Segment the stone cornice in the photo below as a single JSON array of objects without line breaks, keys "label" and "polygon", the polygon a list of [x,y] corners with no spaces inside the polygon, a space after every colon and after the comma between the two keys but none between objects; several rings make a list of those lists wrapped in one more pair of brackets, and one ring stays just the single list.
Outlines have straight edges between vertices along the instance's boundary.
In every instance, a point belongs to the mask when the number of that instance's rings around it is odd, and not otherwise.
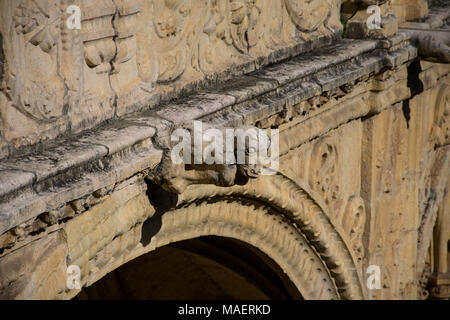
[{"label": "stone cornice", "polygon": [[[181,100],[162,105],[151,111],[124,119],[74,137],[57,139],[41,150],[0,161],[0,234],[43,213],[58,209],[66,203],[81,198],[107,186],[117,183],[139,172],[151,170],[157,166],[163,156],[161,141],[168,136],[170,131],[184,122],[197,119],[220,127],[260,123],[265,119],[287,111],[303,101],[326,94],[347,84],[354,85],[355,81],[376,74],[386,68],[394,68],[416,58],[416,49],[408,45],[408,38],[402,33],[387,40],[345,40],[314,52],[302,55],[283,63],[272,65],[250,74],[241,76],[210,89],[197,92]],[[362,105],[358,113],[344,112],[334,126],[342,124],[356,117],[361,117],[374,111]],[[306,128],[318,113],[298,115]],[[299,137],[299,141],[314,139],[314,132],[309,136]]]}]

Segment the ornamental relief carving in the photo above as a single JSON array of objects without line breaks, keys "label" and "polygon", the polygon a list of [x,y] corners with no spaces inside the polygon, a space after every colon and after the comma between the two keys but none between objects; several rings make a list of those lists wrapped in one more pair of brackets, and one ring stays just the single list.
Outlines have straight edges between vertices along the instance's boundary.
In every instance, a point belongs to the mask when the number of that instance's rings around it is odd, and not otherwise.
[{"label": "ornamental relief carving", "polygon": [[58,74],[56,45],[59,39],[59,9],[57,1],[36,0],[34,1],[20,1],[15,9],[11,6],[5,9],[9,10],[11,19],[7,33],[10,39],[6,38],[4,46],[11,40],[12,47],[5,51],[6,66],[5,81],[2,85],[2,89],[15,107],[24,115],[35,120],[44,122],[53,121],[62,115],[63,109],[63,95],[64,91],[62,81]]},{"label": "ornamental relief carving", "polygon": [[260,17],[262,12],[261,3],[263,1],[253,0],[249,1],[241,0],[231,0],[230,5],[231,5],[232,19],[231,17],[232,22],[231,31],[234,46],[240,53],[247,53],[250,49],[258,44],[261,37],[262,30],[261,29]]},{"label": "ornamental relief carving", "polygon": [[210,74],[219,71],[224,71],[231,58],[227,53],[228,47],[232,45],[233,41],[230,30],[228,27],[230,20],[227,9],[228,9],[227,1],[215,0],[207,2],[207,12],[209,12],[207,21],[204,26],[203,31],[200,36],[198,60],[199,69],[206,74]]},{"label": "ornamental relief carving", "polygon": [[326,1],[316,0],[299,2],[298,0],[285,0],[286,7],[290,17],[292,21],[299,30],[303,32],[309,32],[316,31],[320,26],[324,24],[326,20],[329,16],[330,8],[330,4]]},{"label": "ornamental relief carving", "polygon": [[336,141],[332,138],[328,137],[327,138],[321,139],[314,145],[311,155],[310,166],[310,177],[309,181],[311,188],[319,194],[330,209],[335,207],[339,194],[340,183],[338,173],[339,161]]},{"label": "ornamental relief carving", "polygon": [[344,230],[350,241],[351,248],[353,251],[358,262],[361,263],[365,253],[363,243],[363,237],[364,229],[366,221],[366,212],[364,200],[360,197],[353,196],[348,200],[346,209],[340,223],[343,227]]},{"label": "ornamental relief carving", "polygon": [[189,57],[189,45],[192,45],[192,31],[194,24],[192,13],[192,4],[191,0],[154,0],[154,29],[157,35],[154,40],[154,45],[157,52],[159,74],[158,81],[163,82],[174,81],[185,71]]},{"label": "ornamental relief carving", "polygon": [[431,144],[430,148],[434,148],[437,146],[441,147],[444,146],[450,142],[450,83],[448,82],[442,84],[438,89],[436,95],[433,124],[430,140]]},{"label": "ornamental relief carving", "polygon": [[[228,70],[240,71],[239,66],[247,66],[258,58],[267,57],[276,50],[284,49],[321,36],[330,36],[341,28],[338,9],[340,1],[332,0],[306,2],[302,0],[201,0],[197,1],[187,0],[99,0],[22,0],[1,2],[0,7],[2,14],[0,29],[4,44],[4,71],[1,93],[8,99],[8,106],[17,109],[32,125],[27,128],[14,127],[16,137],[22,137],[31,143],[38,141],[43,130],[50,131],[54,137],[70,128],[75,132],[89,128],[116,115],[121,116],[152,105],[154,97],[203,79],[207,76],[214,78]],[[70,16],[66,9],[72,5],[79,6],[81,13],[81,30],[69,29],[66,23]],[[48,123],[45,128],[40,122]],[[61,126],[62,121],[68,124]]]},{"label": "ornamental relief carving", "polygon": [[188,77],[201,78],[203,74],[209,74],[221,72],[234,65],[242,64],[255,58],[268,55],[274,50],[293,45],[315,36],[330,34],[340,28],[339,15],[339,4],[336,0],[306,2],[298,0],[282,0],[278,1],[258,0],[229,0],[225,1],[205,0],[193,3],[190,1],[154,0],[154,26],[155,32],[154,49],[157,55],[159,72],[158,81],[162,83],[166,83],[178,80],[182,75],[185,81]]},{"label": "ornamental relief carving", "polygon": [[[361,269],[365,253],[362,240],[366,221],[366,211],[365,204],[361,196],[360,170],[361,166],[361,136],[362,132],[361,122],[354,121],[332,131],[327,135],[300,146],[281,157],[280,162],[280,168],[284,175],[288,177],[304,188],[324,211],[334,226],[340,233],[351,250],[355,262]],[[296,133],[289,132],[291,134],[280,135],[280,144],[291,135]]]},{"label": "ornamental relief carving", "polygon": [[55,28],[56,24],[48,20],[50,19],[48,8],[39,6],[37,2],[32,2],[29,6],[23,1],[16,9],[13,19],[16,33],[26,35],[25,39],[34,45],[40,47],[42,51],[49,53],[56,43],[57,37],[57,29]]}]

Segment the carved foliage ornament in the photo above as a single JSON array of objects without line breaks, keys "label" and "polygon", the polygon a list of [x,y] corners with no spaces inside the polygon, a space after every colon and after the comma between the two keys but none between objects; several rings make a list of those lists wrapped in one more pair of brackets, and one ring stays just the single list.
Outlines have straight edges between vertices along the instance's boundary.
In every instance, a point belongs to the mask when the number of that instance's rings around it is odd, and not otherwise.
[{"label": "carved foliage ornament", "polygon": [[332,14],[333,8],[337,7],[337,1],[333,0],[322,1],[284,0],[277,1],[259,0],[204,0],[196,2],[179,0],[154,0],[154,27],[156,36],[154,41],[159,63],[159,82],[163,83],[176,80],[189,68],[208,74],[221,71],[237,62],[244,62],[250,58],[270,54],[271,50],[298,43],[302,40],[302,34],[315,32],[326,25]]},{"label": "carved foliage ornament", "polygon": [[[62,115],[64,90],[62,81],[57,74],[57,53],[54,49],[58,43],[59,37],[60,14],[58,0],[37,0],[27,1],[23,0],[14,8],[11,29],[13,48],[14,67],[8,67],[7,82],[5,91],[17,109],[24,114],[33,119],[43,121],[52,121]],[[40,52],[32,48],[33,47],[39,48]]]},{"label": "carved foliage ornament", "polygon": [[[11,10],[12,24],[8,26],[10,34],[14,32],[14,41],[8,40],[14,47],[6,57],[7,83],[3,89],[17,109],[31,118],[44,121],[54,121],[62,116],[65,99],[70,105],[70,110],[96,110],[96,104],[109,111],[111,89],[117,96],[126,95],[144,82],[153,82],[146,89],[153,90],[154,82],[171,83],[183,77],[184,82],[193,81],[244,63],[261,56],[266,56],[275,50],[295,45],[303,40],[305,33],[324,34],[333,30],[328,25],[337,24],[330,18],[338,5],[338,0],[311,1],[297,0],[160,0],[144,1],[102,0],[94,2],[85,0],[24,0],[2,5],[2,10]],[[65,10],[70,2],[81,7],[82,27],[80,31],[60,29],[66,16]],[[72,94],[88,97],[83,103],[80,99],[73,99]],[[64,97],[64,81],[66,81],[68,97]],[[131,72],[133,81],[126,81]],[[61,43],[63,50],[56,50]],[[121,68],[127,69],[120,76]],[[72,41],[80,37],[80,43]],[[88,103],[90,98],[98,102]],[[32,47],[38,47],[40,52],[35,51]],[[83,66],[78,62],[84,59]],[[104,100],[96,98],[106,96]]]}]

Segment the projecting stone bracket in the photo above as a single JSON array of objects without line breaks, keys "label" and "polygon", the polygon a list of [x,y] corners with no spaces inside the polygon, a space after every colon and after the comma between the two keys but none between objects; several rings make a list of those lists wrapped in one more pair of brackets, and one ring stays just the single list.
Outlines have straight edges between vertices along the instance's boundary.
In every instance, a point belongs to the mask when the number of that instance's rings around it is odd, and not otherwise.
[{"label": "projecting stone bracket", "polygon": [[450,31],[446,30],[424,30],[402,29],[410,35],[413,43],[418,49],[418,54],[426,60],[438,62],[443,63],[450,63]]},{"label": "projecting stone bracket", "polygon": [[419,55],[425,60],[442,63],[450,63],[450,31],[447,20],[450,18],[450,10],[444,8],[442,9],[432,9],[428,18],[420,22],[407,22],[401,25],[400,26],[400,30],[405,31],[411,39],[412,44],[418,48]]},{"label": "projecting stone bracket", "polygon": [[249,179],[255,179],[259,177],[263,169],[263,160],[259,155],[258,145],[266,149],[261,154],[269,155],[270,149],[270,138],[264,130],[251,126],[247,126],[239,128],[220,128],[208,126],[200,122],[189,125],[184,125],[171,132],[171,140],[165,139],[163,149],[165,150],[163,159],[157,169],[149,172],[149,179],[175,193],[182,194],[188,186],[196,184],[210,184],[218,186],[227,187],[246,184]]}]

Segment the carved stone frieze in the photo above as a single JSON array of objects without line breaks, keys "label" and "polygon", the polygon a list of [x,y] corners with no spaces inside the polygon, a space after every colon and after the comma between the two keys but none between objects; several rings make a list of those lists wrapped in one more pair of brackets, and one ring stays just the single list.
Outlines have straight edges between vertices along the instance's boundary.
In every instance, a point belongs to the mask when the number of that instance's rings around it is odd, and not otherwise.
[{"label": "carved stone frieze", "polygon": [[[0,29],[5,57],[2,69],[2,92],[8,103],[1,102],[6,121],[5,138],[18,147],[36,143],[44,139],[40,134],[44,131],[49,139],[71,130],[78,132],[110,119],[153,107],[162,98],[167,98],[194,83],[207,79],[225,78],[232,74],[254,71],[256,64],[266,64],[308,50],[308,46],[302,49],[298,46],[306,41],[319,42],[321,38],[334,39],[341,29],[338,0],[317,0],[310,2],[298,0],[228,0],[224,1],[210,0],[192,1],[170,0],[134,1],[114,0],[23,0],[16,2],[3,1],[0,5],[2,16]],[[74,17],[66,10],[74,4],[80,8],[81,29],[69,28],[66,22]],[[15,122],[23,119],[28,125],[13,128]],[[14,108],[23,115],[18,115],[9,108]]]},{"label": "carved stone frieze", "polygon": [[50,122],[62,117],[64,105],[64,86],[58,70],[58,51],[56,47],[59,40],[59,33],[60,11],[58,1],[37,0],[32,2],[24,1],[3,3],[5,14],[10,14],[1,33],[8,36],[5,46],[6,70],[2,90],[8,97],[14,107],[26,116],[37,121]]}]

